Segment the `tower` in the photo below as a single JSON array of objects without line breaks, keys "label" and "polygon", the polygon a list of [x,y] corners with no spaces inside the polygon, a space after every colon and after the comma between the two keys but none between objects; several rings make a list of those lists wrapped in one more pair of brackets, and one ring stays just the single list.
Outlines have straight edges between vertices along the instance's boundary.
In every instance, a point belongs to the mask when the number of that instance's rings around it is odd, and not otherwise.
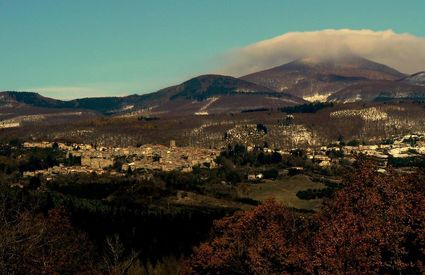
[{"label": "tower", "polygon": [[170,146],[168,147],[173,148],[177,147],[176,146],[176,141],[174,140],[170,140]]}]

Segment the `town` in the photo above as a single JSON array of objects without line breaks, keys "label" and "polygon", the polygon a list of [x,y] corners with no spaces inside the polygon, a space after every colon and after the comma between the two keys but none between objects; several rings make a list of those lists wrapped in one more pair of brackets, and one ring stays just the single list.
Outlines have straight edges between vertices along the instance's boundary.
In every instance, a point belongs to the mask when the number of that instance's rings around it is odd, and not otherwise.
[{"label": "town", "polygon": [[52,167],[44,170],[30,171],[25,172],[24,175],[29,177],[39,175],[50,177],[56,174],[85,173],[90,173],[103,174],[110,170],[109,168],[119,166],[118,171],[114,170],[109,172],[113,174],[118,174],[142,169],[147,170],[158,170],[165,171],[180,170],[183,172],[191,172],[193,166],[199,166],[211,168],[216,167],[215,158],[221,153],[217,150],[192,147],[177,147],[174,140],[170,140],[170,146],[158,145],[145,145],[138,147],[115,148],[109,147],[99,147],[88,144],[74,144],[68,145],[63,143],[45,142],[24,142],[23,148],[51,148],[55,147],[66,152],[68,158],[79,158],[81,163],[79,166],[67,166],[61,165]]},{"label": "town", "polygon": [[[217,167],[216,159],[225,148],[210,149],[195,147],[177,147],[175,141],[171,140],[169,146],[148,144],[137,147],[105,147],[88,144],[68,144],[44,141],[40,142],[26,142],[22,145],[26,148],[57,148],[66,152],[67,158],[79,158],[81,165],[66,166],[62,164],[42,170],[24,172],[24,176],[29,177],[41,175],[50,179],[54,176],[59,174],[88,173],[122,175],[129,171],[143,170],[148,171],[153,170],[191,172],[194,166],[198,166],[206,168],[213,168]],[[361,144],[357,141],[344,142],[336,141],[328,145],[304,148],[280,149],[276,148],[260,147],[252,145],[245,145],[246,151],[251,152],[255,150],[260,150],[266,154],[278,153],[282,156],[293,154],[296,150],[302,150],[305,158],[320,167],[326,168],[335,164],[346,163],[353,163],[357,155],[364,155],[376,161],[379,172],[385,172],[386,167],[391,164],[389,160],[401,162],[408,160],[425,156],[425,134],[410,134],[400,137],[395,137],[385,140],[379,144]],[[248,175],[248,179],[262,178],[261,173],[255,176]],[[293,167],[300,170],[304,167]]]}]

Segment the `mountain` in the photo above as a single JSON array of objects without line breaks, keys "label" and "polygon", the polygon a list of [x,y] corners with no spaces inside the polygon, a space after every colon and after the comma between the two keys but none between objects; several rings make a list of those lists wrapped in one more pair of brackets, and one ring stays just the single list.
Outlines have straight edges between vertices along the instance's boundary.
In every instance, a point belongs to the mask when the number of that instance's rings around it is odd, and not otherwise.
[{"label": "mountain", "polygon": [[425,71],[407,76],[387,66],[356,56],[346,56],[335,58],[304,58],[273,68],[238,78],[229,76],[208,74],[195,77],[184,82],[149,94],[120,97],[108,97],[84,98],[65,101],[45,97],[33,92],[0,92],[0,107],[9,106],[9,113],[13,113],[14,108],[22,106],[49,109],[83,110],[106,115],[124,115],[195,114],[200,115],[238,112],[257,109],[282,107],[303,104],[309,101],[326,101],[343,102],[366,101],[381,101],[399,99],[423,100],[425,87]]},{"label": "mountain", "polygon": [[154,111],[161,112],[184,111],[208,113],[235,112],[246,109],[267,107],[276,107],[301,104],[306,103],[303,99],[287,94],[279,93],[271,89],[243,80],[228,76],[218,75],[203,75],[191,79],[178,85],[166,88],[161,90],[156,93],[148,95],[151,98],[143,103],[151,105],[156,103],[156,107],[153,108]]},{"label": "mountain", "polygon": [[31,92],[0,92],[0,105],[11,104],[18,106],[23,105],[45,108],[91,110],[109,115],[116,114],[139,113],[154,113],[205,114],[214,113],[237,112],[247,109],[278,107],[301,104],[306,102],[302,99],[292,95],[279,93],[271,89],[243,80],[228,76],[218,75],[203,75],[191,79],[178,85],[166,88],[153,93],[142,95],[134,95],[122,97],[111,97],[85,98],[66,101],[58,100],[44,97],[37,93]]},{"label": "mountain", "polygon": [[396,80],[405,77],[405,75],[385,65],[381,64],[356,56],[346,56],[335,58],[302,58],[286,64],[266,70],[254,73],[241,77],[241,79],[245,80],[282,92],[298,96],[308,100],[326,100],[327,96],[343,89],[348,86],[365,82],[372,80]]},{"label": "mountain", "polygon": [[108,97],[86,98],[64,101],[45,97],[35,92],[26,92],[6,91],[4,92],[0,92],[0,106],[6,104],[16,106],[22,105],[22,104],[30,106],[43,108],[72,109],[82,109],[100,112],[106,114],[111,113],[122,108],[127,104],[132,104],[138,101],[141,96],[135,95],[123,97]]},{"label": "mountain", "polygon": [[11,104],[16,104],[18,103],[30,105],[35,107],[54,108],[61,108],[63,101],[58,100],[42,96],[40,94],[33,92],[24,92],[7,91],[3,92],[0,92],[0,105]]},{"label": "mountain", "polygon": [[345,103],[361,101],[365,102],[380,101],[407,100],[425,100],[425,86],[414,85],[401,81],[369,81],[369,82],[353,85],[345,88],[329,96],[328,101]]},{"label": "mountain", "polygon": [[179,98],[192,99],[201,101],[213,96],[249,94],[254,94],[275,95],[276,91],[256,84],[229,76],[217,75],[202,75],[191,79],[179,85],[174,86],[161,90],[160,93],[165,93],[169,95],[171,100]]},{"label": "mountain", "polygon": [[425,86],[425,72],[420,72],[413,74],[406,77],[400,80],[403,82],[415,85],[424,86]]}]

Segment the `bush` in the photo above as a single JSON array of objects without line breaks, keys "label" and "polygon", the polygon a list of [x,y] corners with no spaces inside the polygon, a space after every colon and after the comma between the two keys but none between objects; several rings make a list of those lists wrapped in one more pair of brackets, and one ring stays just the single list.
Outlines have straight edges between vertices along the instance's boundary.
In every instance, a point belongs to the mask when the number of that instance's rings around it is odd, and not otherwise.
[{"label": "bush", "polygon": [[351,146],[358,146],[362,143],[358,140],[352,140],[346,143],[348,144],[346,145]]},{"label": "bush", "polygon": [[277,178],[279,174],[278,170],[273,168],[274,169],[265,170],[263,173],[264,178],[267,179],[275,179]]}]

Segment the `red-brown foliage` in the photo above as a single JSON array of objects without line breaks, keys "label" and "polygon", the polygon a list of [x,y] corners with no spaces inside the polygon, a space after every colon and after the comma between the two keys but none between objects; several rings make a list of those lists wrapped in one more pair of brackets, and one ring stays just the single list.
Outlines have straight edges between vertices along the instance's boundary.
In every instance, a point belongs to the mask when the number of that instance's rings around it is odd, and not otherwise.
[{"label": "red-brown foliage", "polygon": [[384,175],[376,173],[374,168],[368,163],[360,161],[355,173],[348,178],[345,187],[325,203],[321,211],[311,216],[308,220],[300,215],[296,215],[281,205],[270,201],[249,212],[240,213],[216,222],[211,239],[198,247],[187,264],[185,272],[192,274],[271,274],[294,273],[338,274],[381,273],[424,273],[425,245],[425,177],[420,175],[400,175],[394,172]]},{"label": "red-brown foliage", "polygon": [[91,272],[91,263],[93,260],[93,250],[86,237],[77,230],[73,228],[63,210],[53,209],[45,216],[41,214],[34,215],[27,211],[23,212],[17,216],[15,221],[2,223],[0,228],[2,239],[0,243],[0,256],[1,254],[0,269],[1,273],[6,274],[64,274],[87,273]]},{"label": "red-brown foliage", "polygon": [[266,274],[277,273],[283,270],[294,272],[299,271],[300,260],[304,257],[305,249],[299,246],[302,229],[306,226],[306,221],[295,217],[294,213],[274,201],[268,201],[254,210],[245,213],[241,212],[215,222],[212,240],[203,244],[197,248],[188,268],[187,273],[218,274]]},{"label": "red-brown foliage", "polygon": [[417,241],[424,238],[424,210],[425,204],[424,181],[408,175],[399,175],[393,172],[386,175],[377,174],[368,163],[362,163],[348,181],[344,189],[336,194],[333,199],[326,202],[321,212],[317,216],[318,229],[313,240],[314,252],[308,265],[311,270],[320,271],[321,274],[340,272],[348,273],[369,272],[377,273],[402,271],[409,272],[423,272],[424,246]]}]

